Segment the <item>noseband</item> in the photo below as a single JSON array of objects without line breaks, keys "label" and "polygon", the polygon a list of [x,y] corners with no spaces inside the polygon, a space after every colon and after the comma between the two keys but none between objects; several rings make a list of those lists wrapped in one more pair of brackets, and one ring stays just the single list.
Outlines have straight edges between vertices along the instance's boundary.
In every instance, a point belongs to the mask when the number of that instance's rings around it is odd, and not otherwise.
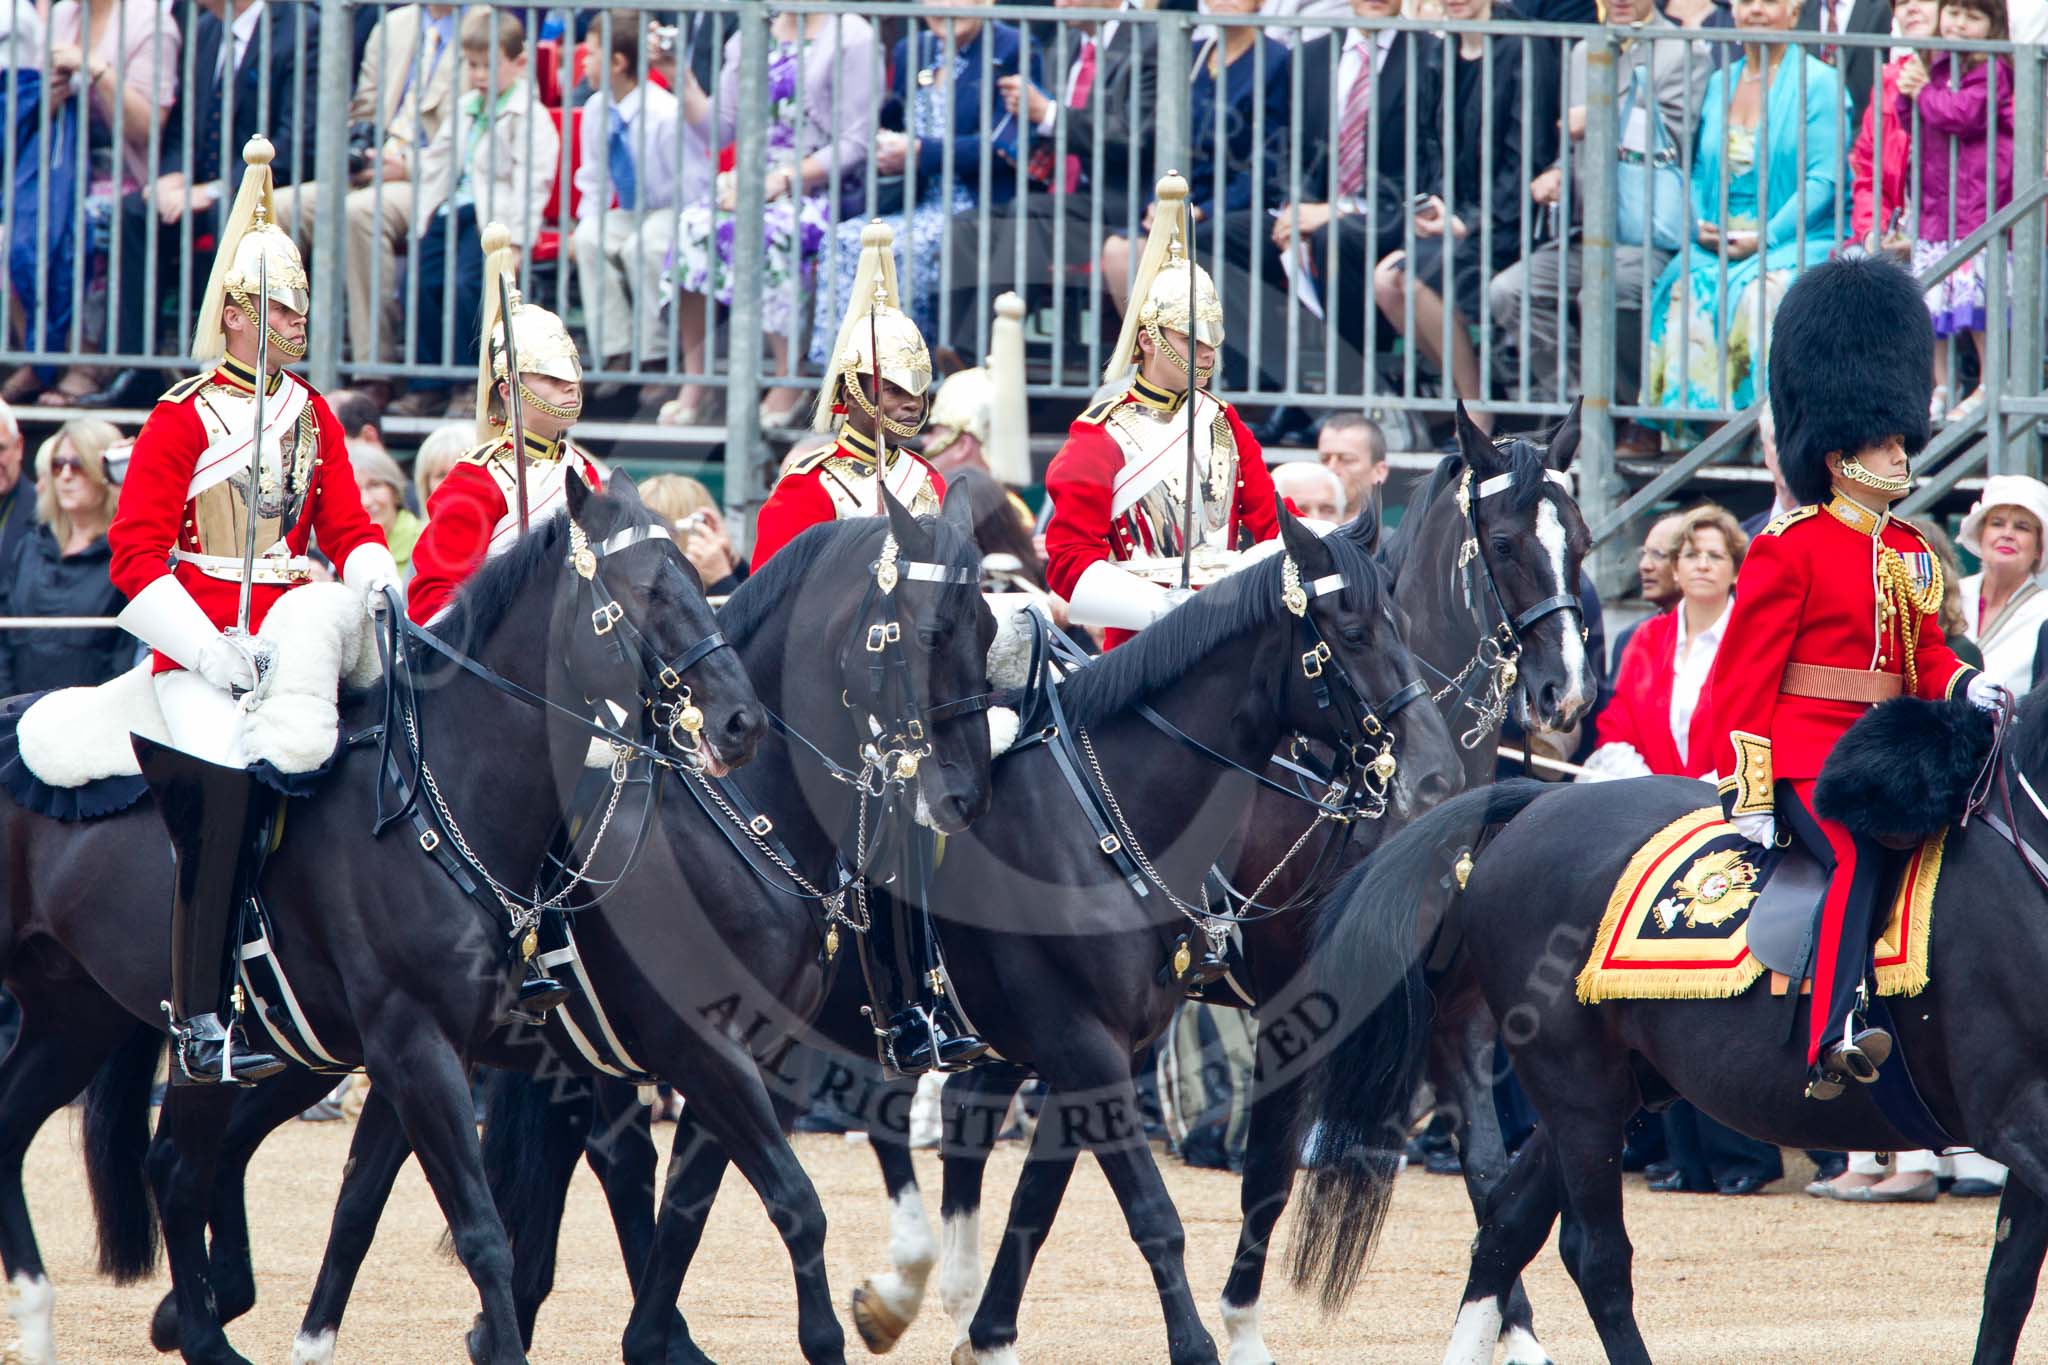
[{"label": "noseband", "polygon": [[[1578,617],[1582,639],[1587,633],[1582,606],[1573,585],[1559,584],[1560,591],[1517,614],[1511,610],[1480,547],[1479,502],[1488,496],[1512,490],[1519,480],[1515,472],[1497,475],[1474,484],[1469,466],[1462,475],[1455,498],[1466,530],[1453,568],[1467,606],[1481,630],[1481,639],[1472,657],[1455,676],[1447,677],[1433,669],[1445,684],[1430,696],[1437,705],[1455,694],[1458,704],[1472,711],[1478,719],[1458,740],[1467,751],[1477,748],[1503,721],[1519,673],[1519,660],[1526,635],[1554,613],[1569,612]],[[1560,471],[1545,469],[1544,479],[1568,488],[1568,477]],[[1478,701],[1475,677],[1485,679],[1486,698]]]}]

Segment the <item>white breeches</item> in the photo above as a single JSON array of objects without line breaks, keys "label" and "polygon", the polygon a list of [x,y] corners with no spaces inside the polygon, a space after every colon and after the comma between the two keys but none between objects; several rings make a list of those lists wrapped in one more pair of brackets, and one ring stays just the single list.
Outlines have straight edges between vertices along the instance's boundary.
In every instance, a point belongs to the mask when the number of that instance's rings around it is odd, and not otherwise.
[{"label": "white breeches", "polygon": [[157,701],[174,746],[187,753],[222,766],[243,767],[248,763],[242,741],[243,714],[235,699],[194,672],[181,669],[155,674],[153,680]]}]

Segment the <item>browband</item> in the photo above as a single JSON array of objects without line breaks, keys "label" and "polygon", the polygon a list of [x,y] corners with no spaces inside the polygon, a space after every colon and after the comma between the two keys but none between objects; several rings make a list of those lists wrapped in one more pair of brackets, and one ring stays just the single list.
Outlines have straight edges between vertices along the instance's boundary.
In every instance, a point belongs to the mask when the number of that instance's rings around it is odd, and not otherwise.
[{"label": "browband", "polygon": [[1344,587],[1345,582],[1342,573],[1329,575],[1309,581],[1305,586],[1307,594],[1311,599],[1339,591]]},{"label": "browband", "polygon": [[673,542],[673,537],[667,527],[655,522],[646,525],[629,527],[613,534],[596,547],[596,553],[601,557],[649,540],[657,538]]},{"label": "browband", "polygon": [[979,575],[972,569],[933,562],[911,561],[899,566],[902,577],[922,581],[966,586],[978,583]]},{"label": "browband", "polygon": [[[1478,483],[1474,496],[1481,498],[1511,489],[1515,485],[1517,476],[1513,471],[1491,477]],[[1569,475],[1564,471],[1545,468],[1544,477],[1569,492],[1571,487]]]}]

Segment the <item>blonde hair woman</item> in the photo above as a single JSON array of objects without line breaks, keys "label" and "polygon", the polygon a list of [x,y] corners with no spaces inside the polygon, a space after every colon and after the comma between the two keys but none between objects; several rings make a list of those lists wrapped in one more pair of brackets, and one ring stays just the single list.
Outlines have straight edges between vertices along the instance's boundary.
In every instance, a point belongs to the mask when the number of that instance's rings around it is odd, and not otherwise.
[{"label": "blonde hair woman", "polygon": [[415,457],[413,479],[419,508],[426,509],[432,494],[453,467],[475,443],[474,424],[457,422],[438,426],[422,443]]},{"label": "blonde hair woman", "polygon": [[704,483],[686,475],[668,474],[653,477],[638,485],[642,501],[655,515],[676,530],[677,541],[697,571],[707,595],[729,595],[749,574],[747,563],[735,554],[716,501]]},{"label": "blonde hair woman", "polygon": [[[110,555],[106,535],[119,495],[106,473],[106,451],[122,438],[118,430],[105,421],[82,419],[68,422],[42,444],[35,459],[37,527],[20,545],[12,565],[0,566],[0,615],[111,617],[125,603],[109,578]],[[135,658],[136,646],[122,631],[108,630],[13,630],[0,633],[0,696],[99,683],[117,674]]]}]

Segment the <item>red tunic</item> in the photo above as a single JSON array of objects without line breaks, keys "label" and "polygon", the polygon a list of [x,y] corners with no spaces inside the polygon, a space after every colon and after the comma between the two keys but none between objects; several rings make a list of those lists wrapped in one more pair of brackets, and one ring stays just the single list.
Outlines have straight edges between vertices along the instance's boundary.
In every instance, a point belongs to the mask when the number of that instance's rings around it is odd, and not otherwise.
[{"label": "red tunic", "polygon": [[1612,697],[1597,718],[1598,743],[1628,743],[1637,750],[1652,774],[1701,777],[1714,769],[1718,736],[1710,704],[1711,690],[1704,688],[1688,727],[1686,757],[1681,757],[1671,732],[1670,719],[1680,609],[1672,609],[1644,621],[1632,635],[1620,662]]},{"label": "red tunic", "polygon": [[1734,608],[1703,699],[1724,731],[1714,756],[1729,814],[1771,812],[1775,781],[1815,779],[1837,740],[1870,708],[1868,703],[1815,698],[1780,690],[1788,663],[1885,673],[1902,679],[1903,625],[1911,615],[1919,618],[1910,694],[1928,699],[1953,695],[1974,671],[1947,647],[1936,610],[1920,613],[1909,600],[1895,620],[1885,623],[1878,565],[1885,550],[1896,552],[1918,583],[1931,584],[1939,570],[1926,542],[1910,526],[1889,517],[1875,527],[1876,517],[1837,498],[1828,509],[1806,506],[1780,517],[1752,542],[1738,578]]},{"label": "red tunic", "polygon": [[[459,588],[491,554],[499,552],[517,538],[516,495],[509,437],[478,446],[456,464],[428,501],[428,522],[410,557],[414,575],[407,592],[408,616],[423,625],[443,610]],[[528,468],[529,525],[566,510],[566,473],[574,469],[592,490],[602,490],[602,472],[587,456],[571,447],[534,443],[537,453]]]},{"label": "red tunic", "polygon": [[[1106,402],[1090,409],[1071,425],[1069,437],[1048,467],[1045,489],[1053,508],[1045,530],[1048,586],[1061,597],[1070,600],[1076,584],[1090,565],[1103,560],[1119,561],[1152,552],[1134,541],[1126,529],[1113,530],[1113,484],[1129,458],[1123,445],[1112,435],[1105,420],[1112,406],[1143,401],[1134,393],[1128,393],[1114,405]],[[1221,404],[1237,453],[1235,484],[1226,524],[1227,541],[1232,548],[1241,548],[1247,532],[1254,543],[1271,539],[1279,533],[1274,486],[1260,446],[1231,405]],[[1112,628],[1105,632],[1105,641],[1112,646],[1129,637],[1130,632]]]},{"label": "red tunic", "polygon": [[[245,547],[201,543],[197,507],[191,488],[199,458],[215,442],[199,410],[211,387],[225,389],[238,404],[254,389],[225,363],[209,373],[179,383],[158,402],[135,440],[115,516],[108,530],[111,581],[130,601],[161,576],[173,574],[215,626],[224,630],[237,624],[240,582],[209,575],[192,563],[169,563],[170,551],[240,557]],[[311,478],[299,515],[282,536],[292,556],[304,555],[316,533],[321,553],[339,567],[363,543],[385,543],[383,532],[365,513],[339,423],[323,398],[306,386],[315,439]],[[257,583],[251,593],[250,630],[258,630],[270,607],[293,585]],[[159,652],[154,657],[154,672],[168,671],[182,666]]]},{"label": "red tunic", "polygon": [[[788,542],[812,526],[847,516],[878,514],[873,491],[874,445],[852,430],[843,428],[836,445],[801,462],[780,479],[758,513],[750,563],[757,570]],[[919,515],[936,512],[945,492],[944,478],[922,457],[905,449],[893,453],[885,480],[891,493]]]}]

